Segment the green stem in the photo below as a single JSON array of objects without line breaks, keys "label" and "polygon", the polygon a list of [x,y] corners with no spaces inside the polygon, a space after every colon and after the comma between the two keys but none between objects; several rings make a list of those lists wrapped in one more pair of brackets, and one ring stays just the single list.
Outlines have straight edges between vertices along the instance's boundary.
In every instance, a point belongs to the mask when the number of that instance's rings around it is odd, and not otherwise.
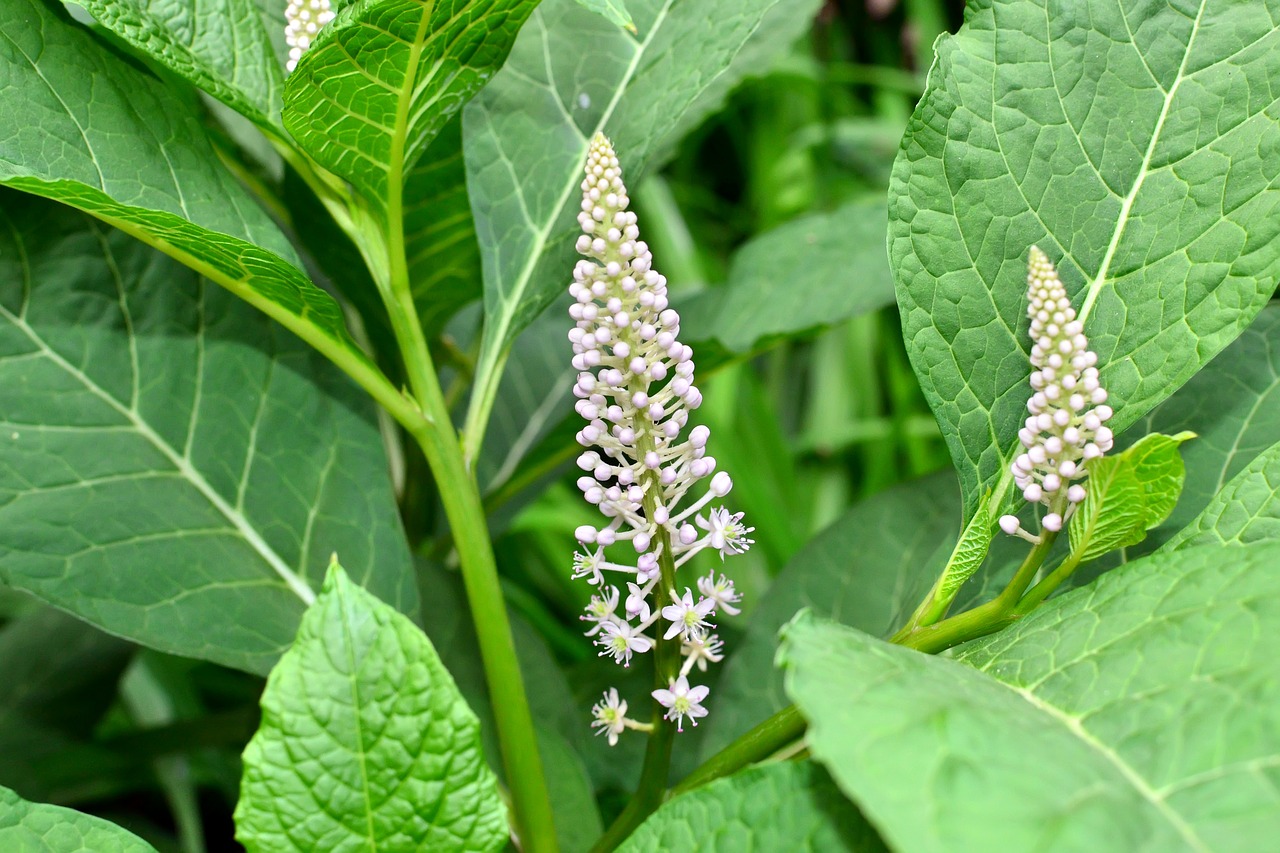
[{"label": "green stem", "polygon": [[1066,559],[1046,577],[1033,587],[1014,609],[1014,613],[1019,617],[1028,613],[1037,606],[1071,576],[1082,560],[1083,548],[1068,555]]},{"label": "green stem", "polygon": [[478,487],[465,463],[411,293],[403,226],[402,183],[398,174],[391,175],[387,202],[387,281],[378,283],[402,357],[412,392],[426,419],[411,433],[421,448],[435,478],[459,558],[469,606],[477,634],[515,818],[517,834],[525,851],[555,851],[557,840],[537,740]]},{"label": "green stem", "polygon": [[803,736],[806,723],[793,704],[783,709],[756,726],[706,761],[672,790],[672,796],[681,794],[750,765],[767,759]]}]

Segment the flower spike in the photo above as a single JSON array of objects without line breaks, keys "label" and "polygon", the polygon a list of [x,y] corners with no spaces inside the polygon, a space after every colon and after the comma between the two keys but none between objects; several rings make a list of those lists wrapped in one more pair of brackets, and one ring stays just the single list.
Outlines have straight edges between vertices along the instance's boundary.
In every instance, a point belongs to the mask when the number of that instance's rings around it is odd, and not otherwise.
[{"label": "flower spike", "polygon": [[[1105,389],[1100,385],[1096,353],[1090,350],[1080,322],[1052,262],[1034,245],[1029,251],[1027,310],[1032,341],[1030,382],[1033,392],[1027,404],[1029,415],[1018,435],[1024,450],[1010,466],[1014,481],[1028,502],[1041,504],[1049,509],[1040,522],[1045,531],[1059,531],[1086,494],[1084,486],[1073,482],[1087,475],[1087,463],[1111,449],[1114,440],[1110,429],[1103,425],[1112,415]],[[1002,516],[999,523],[1004,532],[1036,542],[1038,537],[1024,530],[1015,515]]]},{"label": "flower spike", "polygon": [[[683,665],[653,697],[679,725],[707,714],[701,703],[710,689],[688,684],[689,671],[721,660],[721,640],[708,633],[717,610],[736,615],[740,598],[729,578],[713,574],[697,581],[697,589],[652,601],[662,582],[660,559],[677,568],[708,547],[724,557],[744,553],[753,543],[741,514],[713,504],[732,490],[732,480],[706,451],[711,430],[701,425],[689,428],[689,413],[701,404],[691,347],[679,342],[680,315],[669,307],[666,278],[653,269],[650,249],[641,239],[615,151],[608,139],[598,133],[590,143],[578,220],[583,232],[575,245],[580,254],[569,290],[574,302],[568,311],[575,323],[568,336],[574,353],[576,409],[586,422],[576,439],[585,449],[576,462],[584,474],[576,482],[585,499],[603,515],[602,525],[581,525],[574,534],[585,550],[574,556],[572,573],[600,589],[583,617],[602,652],[624,666],[660,642],[680,642]],[[596,725],[613,745],[624,728],[647,728],[625,718],[626,705],[612,688],[593,710]],[[605,573],[623,574],[627,595],[619,608],[619,586],[606,586]],[[606,559],[605,550],[612,547],[632,556]],[[710,478],[701,497],[691,498],[698,482]]]}]

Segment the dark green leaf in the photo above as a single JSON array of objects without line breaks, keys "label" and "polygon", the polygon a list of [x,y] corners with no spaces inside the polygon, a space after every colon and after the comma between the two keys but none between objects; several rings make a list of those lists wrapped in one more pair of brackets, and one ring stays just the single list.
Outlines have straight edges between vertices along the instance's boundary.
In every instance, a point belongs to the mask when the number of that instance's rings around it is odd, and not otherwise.
[{"label": "dark green leaf", "polygon": [[9,853],[156,853],[152,846],[126,830],[107,821],[58,806],[26,802],[11,790],[0,786],[0,848]]},{"label": "dark green leaf", "polygon": [[974,6],[959,34],[940,40],[928,87],[908,126],[890,187],[890,253],[911,359],[959,468],[968,517],[987,488],[1004,497],[1010,480],[1007,465],[1027,396],[1025,282],[1027,247],[1037,243],[1056,264],[1100,360],[1118,432],[1163,400],[1241,332],[1273,293],[1280,268],[1280,194],[1268,165],[1280,150],[1280,126],[1272,110],[1272,81],[1280,77],[1280,3],[1199,2],[1138,9],[1115,1],[1053,6],[1029,0],[994,0]]},{"label": "dark green leaf", "polygon": [[1069,530],[1072,553],[1082,561],[1092,559],[1113,550],[1130,546],[1142,541],[1148,531],[1163,522],[1172,511],[1181,492],[1186,471],[1178,448],[1185,441],[1195,436],[1186,431],[1177,435],[1149,434],[1127,449],[1089,462],[1085,498],[1070,519]]},{"label": "dark green leaf", "polygon": [[295,253],[283,234],[219,163],[189,103],[153,77],[107,53],[90,35],[37,0],[15,0],[0,7],[0,84],[12,130],[0,136],[0,183],[78,207],[175,257],[284,323],[319,347],[367,366],[366,358],[348,336],[339,306],[299,271]]},{"label": "dark green leaf", "polygon": [[962,648],[958,662],[917,653],[806,615],[787,628],[782,651],[789,693],[811,724],[806,738],[812,752],[896,849],[909,853],[1008,850],[1137,850],[1250,851],[1267,848],[1280,828],[1280,789],[1274,783],[1274,768],[1280,759],[1280,667],[1269,640],[1280,630],[1280,546],[1273,543],[1232,549],[1198,548],[1136,561],[1056,600],[996,636]]},{"label": "dark green leaf", "polygon": [[1259,455],[1242,471],[1222,488],[1198,517],[1166,543],[1162,550],[1176,550],[1210,543],[1233,545],[1280,540],[1280,443],[1276,443]]},{"label": "dark green leaf", "polygon": [[1168,520],[1130,553],[1155,549],[1197,517],[1217,494],[1280,436],[1280,305],[1272,305],[1263,310],[1255,321],[1242,335],[1147,418],[1134,425],[1130,432],[1142,434],[1154,432],[1173,434],[1184,431],[1196,432],[1197,438],[1180,449],[1187,471],[1182,498]]},{"label": "dark green leaf", "polygon": [[626,840],[619,853],[665,853],[680,850],[695,850],[707,853],[739,853],[750,850],[825,853],[832,851],[871,853],[887,850],[873,828],[851,806],[821,767],[808,761],[775,763],[749,769],[692,791],[667,802]]},{"label": "dark green leaf", "polygon": [[694,341],[715,339],[732,352],[743,353],[759,348],[772,338],[796,335],[823,328],[894,303],[893,281],[884,252],[885,228],[884,203],[856,201],[831,212],[808,215],[752,239],[734,254],[726,285],[696,297],[689,311],[682,311],[681,326]]},{"label": "dark green leaf", "polygon": [[771,668],[778,630],[803,606],[875,635],[885,635],[901,624],[930,588],[946,561],[958,530],[960,510],[954,474],[945,473],[897,486],[857,504],[801,550],[781,572],[751,614],[745,635],[731,653],[712,698],[713,712],[704,724],[708,729],[703,755],[709,755],[787,704],[780,674]]},{"label": "dark green leaf", "polygon": [[236,817],[237,837],[252,852],[381,850],[481,851],[498,849],[507,839],[503,805],[481,750],[479,725],[426,636],[405,617],[350,582],[340,566],[332,564],[320,597],[302,620],[296,642],[272,672],[262,699],[263,724],[244,752],[245,769]]},{"label": "dark green leaf", "polygon": [[351,182],[383,217],[399,195],[406,175],[441,128],[501,66],[517,33],[538,0],[360,0],[341,10],[333,22],[323,28],[286,82],[284,124],[300,145],[322,166]]},{"label": "dark green leaf", "polygon": [[383,448],[370,405],[332,366],[278,325],[169,259],[73,210],[7,192],[0,220],[0,389],[0,578],[114,633],[166,651],[265,673],[288,644],[332,552],[340,552],[367,586],[409,613],[417,609],[409,557],[389,486]]},{"label": "dark green leaf", "polygon": [[284,80],[284,64],[275,44],[283,45],[285,2],[265,0],[73,0],[91,13],[96,21],[162,65],[260,125],[268,127],[278,126]]}]

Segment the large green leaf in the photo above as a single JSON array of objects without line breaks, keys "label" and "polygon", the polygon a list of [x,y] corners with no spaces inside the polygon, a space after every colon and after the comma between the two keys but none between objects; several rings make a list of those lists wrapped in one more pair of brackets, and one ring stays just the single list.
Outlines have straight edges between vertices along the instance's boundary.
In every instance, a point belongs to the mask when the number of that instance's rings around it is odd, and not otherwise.
[{"label": "large green leaf", "polygon": [[57,806],[26,802],[9,789],[0,787],[0,848],[10,853],[157,853],[152,846],[126,830],[102,819]]},{"label": "large green leaf", "polygon": [[[486,327],[468,429],[477,443],[496,392],[503,359],[517,336],[561,290],[572,261],[578,189],[589,140],[598,130],[610,134],[622,159],[628,182],[636,186],[650,158],[672,139],[672,133],[705,115],[715,104],[700,99],[710,88],[720,89],[748,72],[733,61],[770,11],[782,5],[803,20],[817,7],[813,0],[711,0],[701,3],[643,0],[628,3],[639,34],[628,33],[571,0],[545,0],[525,26],[505,66],[464,112],[464,135],[469,185],[484,267]],[[775,51],[787,46],[768,41]]]},{"label": "large green leaf", "polygon": [[501,66],[520,28],[538,0],[356,0],[323,28],[286,82],[284,126],[316,161],[353,184],[381,215],[386,217],[393,193],[398,198],[406,174],[443,126]]},{"label": "large green leaf", "polygon": [[7,192],[0,220],[0,557],[0,577],[111,632],[163,650],[264,673],[290,641],[331,552],[338,551],[376,593],[410,613],[417,607],[409,556],[390,490],[379,432],[367,401],[321,357],[262,315],[155,251],[68,208]]},{"label": "large green leaf", "polygon": [[887,850],[876,833],[847,801],[821,767],[808,761],[766,764],[711,783],[667,802],[631,835],[619,850],[623,853],[664,853],[675,850],[696,850],[708,853],[740,853],[748,850],[870,853]]},{"label": "large green leaf", "polygon": [[262,698],[263,722],[244,754],[245,769],[236,813],[237,837],[251,852],[388,850],[481,851],[499,849],[508,837],[503,805],[481,750],[479,725],[426,636],[405,617],[352,583],[334,562],[319,598],[303,619],[296,642],[272,672]]},{"label": "large green leaf", "polygon": [[1176,550],[1208,543],[1231,545],[1280,540],[1280,443],[1276,443],[1259,455],[1212,499],[1201,514],[1165,544],[1163,550]]},{"label": "large green leaf", "polygon": [[1280,792],[1273,771],[1280,759],[1280,669],[1271,640],[1280,629],[1280,544],[1235,548],[1203,547],[1137,561],[1051,603],[998,635],[962,648],[956,661],[930,657],[805,614],[786,629],[780,656],[787,670],[787,690],[810,722],[807,745],[895,849],[908,853],[1007,850],[1132,850],[1253,851],[1269,847],[1280,830]]},{"label": "large green leaf", "polygon": [[725,286],[711,290],[694,302],[692,311],[682,311],[681,326],[693,340],[717,340],[733,353],[749,352],[773,338],[817,330],[894,303],[893,281],[884,252],[885,219],[883,202],[854,201],[828,213],[811,214],[767,232],[749,241],[734,254]]},{"label": "large green leaf", "polygon": [[365,357],[349,338],[338,305],[299,271],[294,251],[281,232],[220,164],[189,104],[160,81],[105,51],[88,33],[39,0],[13,0],[0,7],[0,90],[5,91],[5,111],[11,129],[0,135],[0,183],[76,206],[177,258],[282,322],[320,348],[367,367]]},{"label": "large green leaf", "polygon": [[1055,262],[1101,360],[1102,378],[1117,414],[1112,426],[1122,430],[1160,402],[1241,332],[1274,291],[1280,268],[1280,190],[1270,179],[1280,134],[1271,82],[1280,76],[1280,2],[1205,0],[1131,9],[1117,1],[1051,5],[1033,0],[988,0],[974,4],[960,33],[939,41],[926,92],[910,121],[893,173],[890,191],[890,253],[910,356],[960,471],[967,517],[988,487],[1003,497],[1009,481],[1005,455],[1012,452],[1028,395],[1025,284],[1027,248],[1037,243]]},{"label": "large green leaf", "polygon": [[284,79],[284,63],[276,45],[283,46],[285,2],[266,0],[73,0],[92,14],[95,20],[156,61],[265,128],[278,126]]}]

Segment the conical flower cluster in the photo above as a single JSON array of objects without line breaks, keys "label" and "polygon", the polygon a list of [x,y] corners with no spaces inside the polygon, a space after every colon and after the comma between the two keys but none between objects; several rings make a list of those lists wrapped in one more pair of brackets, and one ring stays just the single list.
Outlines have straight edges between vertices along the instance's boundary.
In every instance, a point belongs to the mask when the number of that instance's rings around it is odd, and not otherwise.
[{"label": "conical flower cluster", "polygon": [[[679,673],[653,695],[677,724],[704,716],[708,687],[688,685],[690,672],[722,658],[713,620],[720,613],[736,614],[739,597],[731,580],[713,573],[680,592],[674,588],[674,570],[708,547],[724,556],[742,553],[753,543],[739,513],[708,505],[729,493],[733,482],[706,451],[710,431],[704,425],[688,429],[689,412],[701,405],[691,348],[678,340],[680,316],[668,306],[666,279],[652,268],[652,255],[640,235],[610,140],[599,134],[591,142],[583,188],[578,251],[587,257],[575,265],[570,314],[577,325],[568,333],[574,353],[576,409],[587,422],[576,438],[587,450],[576,460],[586,475],[577,480],[586,500],[598,508],[605,522],[577,528],[576,537],[585,549],[574,557],[574,578],[585,578],[599,589],[583,619],[591,623],[587,634],[622,666],[653,648],[658,640],[680,641],[683,660]],[[624,728],[648,728],[625,717],[626,704],[611,690],[593,710],[600,733],[608,732],[611,744]],[[702,496],[693,499],[694,486],[710,477]],[[611,545],[631,556],[604,556]]]},{"label": "conical flower cluster", "polygon": [[[1084,486],[1073,482],[1086,476],[1086,462],[1104,455],[1113,445],[1112,431],[1103,425],[1113,414],[1099,380],[1096,353],[1090,351],[1081,324],[1053,265],[1042,251],[1033,246],[1030,250],[1028,277],[1028,313],[1033,344],[1030,357],[1034,369],[1030,378],[1033,393],[1028,402],[1029,416],[1018,435],[1024,450],[1014,461],[1010,472],[1027,502],[1042,504],[1049,509],[1040,522],[1045,531],[1058,531],[1086,494]],[[1037,539],[1021,528],[1017,516],[1005,515],[999,521],[1004,532],[1033,540]]]},{"label": "conical flower cluster", "polygon": [[333,20],[335,14],[332,10],[330,0],[290,0],[285,11],[286,23],[285,33],[287,45],[290,49],[286,66],[288,71],[292,72],[303,54],[308,48],[321,27]]}]

